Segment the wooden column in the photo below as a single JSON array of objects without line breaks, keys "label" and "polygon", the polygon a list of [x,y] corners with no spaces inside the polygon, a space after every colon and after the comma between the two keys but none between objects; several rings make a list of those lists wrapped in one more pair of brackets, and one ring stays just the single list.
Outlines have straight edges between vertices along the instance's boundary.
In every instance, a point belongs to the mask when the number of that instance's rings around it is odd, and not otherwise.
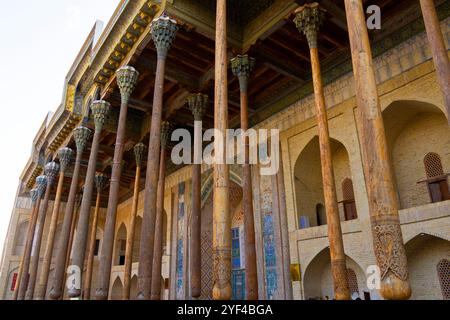
[{"label": "wooden column", "polygon": [[89,251],[87,259],[86,267],[86,271],[83,284],[83,300],[90,300],[91,296],[91,289],[93,269],[94,258],[96,242],[96,238],[98,226],[98,219],[100,207],[101,196],[102,192],[106,187],[109,180],[105,174],[101,173],[97,173],[95,177],[95,183],[97,191],[96,202],[93,220],[91,228],[90,238],[89,245]]},{"label": "wooden column", "polygon": [[227,53],[227,0],[217,0],[216,29],[215,76],[215,123],[214,128],[222,133],[223,139],[215,136],[215,162],[213,166],[214,178],[213,201],[213,259],[214,263],[213,268],[213,300],[230,300],[232,295],[231,280],[231,221],[229,199],[229,168],[226,162],[226,142],[225,135],[228,125],[228,83],[227,68],[228,64]]},{"label": "wooden column", "polygon": [[151,297],[151,284],[152,268],[155,232],[156,208],[157,188],[160,154],[160,142],[162,111],[164,87],[165,69],[167,53],[175,37],[178,27],[176,21],[170,18],[164,13],[164,14],[152,22],[152,37],[157,50],[157,66],[155,78],[154,92],[152,113],[149,145],[144,200],[144,206],[141,237],[138,277],[138,299],[143,300],[149,300]]},{"label": "wooden column", "polygon": [[17,300],[18,298],[20,285],[24,276],[24,269],[26,265],[28,275],[29,258],[30,260],[32,242],[37,218],[37,208],[38,193],[37,189],[32,189],[30,192],[30,197],[32,201],[31,211],[24,250],[22,256],[20,264],[14,292],[13,296],[13,300]]},{"label": "wooden column", "polygon": [[446,47],[435,5],[433,0],[420,0],[420,4],[427,34],[428,39],[431,49],[436,70],[437,79],[442,91],[449,125],[450,125],[450,64]]},{"label": "wooden column", "polygon": [[345,6],[350,40],[356,91],[356,97],[359,114],[359,130],[366,187],[367,190],[375,253],[378,265],[381,270],[381,294],[386,299],[408,299],[412,293],[408,280],[408,271],[406,255],[400,225],[398,211],[399,206],[393,181],[393,175],[387,147],[387,143],[378,95],[370,45],[362,1],[358,0],[345,0]]},{"label": "wooden column", "polygon": [[335,299],[340,300],[346,300],[351,299],[347,276],[346,259],[344,250],[335,184],[327,116],[322,82],[317,41],[317,34],[324,17],[324,11],[319,7],[318,3],[312,3],[303,6],[296,10],[296,17],[294,21],[299,31],[304,33],[307,38],[310,50],[317,119],[319,136],[321,163],[322,174],[329,240],[330,246],[331,268],[333,279]]},{"label": "wooden column", "polygon": [[243,181],[243,200],[244,222],[245,261],[246,289],[246,300],[258,300],[258,287],[256,259],[255,232],[253,206],[252,181],[251,173],[249,143],[249,139],[247,132],[249,128],[248,113],[248,83],[251,71],[253,70],[255,61],[247,55],[239,55],[231,60],[233,74],[239,79],[240,87],[241,119],[241,129],[244,135],[244,147]]},{"label": "wooden column", "polygon": [[133,67],[127,66],[117,70],[117,81],[121,94],[121,103],[118,127],[116,139],[113,164],[110,185],[108,204],[102,248],[100,257],[99,274],[99,286],[96,290],[95,298],[98,300],[107,300],[109,289],[112,264],[112,259],[114,243],[114,236],[118,203],[118,195],[120,186],[120,182],[122,170],[122,162],[124,149],[128,104],[130,97],[138,82],[139,74]]},{"label": "wooden column", "polygon": [[202,120],[205,112],[209,104],[209,100],[208,96],[200,93],[196,94],[191,94],[188,98],[188,103],[194,117],[194,154],[192,168],[192,212],[190,228],[190,243],[189,247],[190,257],[190,269],[189,267],[190,277],[191,294],[192,298],[199,298],[201,295],[201,258],[201,200],[201,185],[202,141],[200,137],[202,136]]},{"label": "wooden column", "polygon": [[[87,241],[90,216],[91,215],[92,199],[94,188],[94,182],[97,164],[98,153],[102,131],[105,124],[110,113],[111,106],[108,102],[101,100],[97,100],[92,103],[91,108],[94,121],[95,127],[88,166],[86,174],[84,189],[81,204],[75,238],[73,252],[73,265],[79,267],[81,271],[81,278],[82,280]],[[68,294],[70,298],[81,298],[81,288],[73,287],[68,289]]]},{"label": "wooden column", "polygon": [[31,256],[34,241],[34,237],[39,209],[42,197],[45,191],[47,179],[44,175],[44,178],[41,176],[36,179],[36,192],[33,196],[36,198],[35,203],[34,210],[32,214],[31,229],[29,229],[29,235],[25,249],[22,264],[22,272],[18,291],[17,300],[24,300],[28,286],[29,278],[29,272]]},{"label": "wooden column", "polygon": [[138,205],[140,188],[141,174],[141,170],[147,148],[143,143],[138,143],[134,148],[135,159],[136,163],[136,169],[132,207],[129,224],[129,232],[127,236],[125,259],[124,283],[123,294],[123,300],[129,300],[130,298],[131,279],[133,258],[133,248],[135,233],[135,226],[137,214]]},{"label": "wooden column", "polygon": [[73,137],[76,143],[77,150],[76,157],[69,194],[66,206],[62,228],[59,237],[59,249],[56,256],[54,276],[49,296],[53,300],[57,300],[61,298],[63,293],[64,278],[66,271],[66,258],[69,247],[70,233],[74,212],[75,202],[78,190],[78,184],[82,154],[91,135],[91,130],[84,127],[79,127],[74,130]]},{"label": "wooden column", "polygon": [[72,160],[74,153],[72,149],[68,148],[62,148],[58,153],[60,168],[60,172],[58,184],[51,219],[48,235],[45,253],[42,265],[41,270],[36,297],[37,300],[43,300],[46,298],[47,286],[53,251],[55,237],[59,213],[64,182],[65,175],[67,168]]},{"label": "wooden column", "polygon": [[34,296],[37,279],[38,268],[40,259],[40,252],[42,240],[42,237],[44,229],[48,206],[49,203],[51,190],[55,180],[59,172],[59,164],[53,162],[49,162],[45,167],[44,171],[47,178],[47,186],[44,198],[39,211],[33,245],[30,268],[30,274],[27,292],[26,297],[27,300],[33,300]]},{"label": "wooden column", "polygon": [[151,300],[161,300],[161,278],[163,247],[163,230],[164,202],[165,181],[166,171],[166,156],[169,140],[170,142],[170,124],[167,122],[163,122],[161,128],[161,143],[160,166],[157,193],[156,215],[155,230],[154,251],[152,272],[151,295]]}]

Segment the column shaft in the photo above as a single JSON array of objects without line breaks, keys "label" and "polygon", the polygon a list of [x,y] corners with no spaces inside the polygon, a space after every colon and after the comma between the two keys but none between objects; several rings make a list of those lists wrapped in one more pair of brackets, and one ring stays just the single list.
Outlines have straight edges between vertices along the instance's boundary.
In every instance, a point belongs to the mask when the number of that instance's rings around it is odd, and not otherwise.
[{"label": "column shaft", "polygon": [[93,270],[93,266],[95,250],[97,230],[99,210],[100,209],[101,191],[98,187],[97,192],[96,203],[93,220],[91,230],[89,245],[89,251],[87,260],[87,264],[85,276],[83,286],[83,300],[90,300],[91,294],[91,287]]},{"label": "column shaft", "polygon": [[378,265],[381,270],[381,293],[385,299],[408,299],[412,293],[408,281],[408,271],[406,257],[399,220],[398,209],[398,202],[394,186],[392,169],[389,157],[385,132],[378,95],[370,45],[362,1],[358,0],[345,0],[345,5],[352,56],[356,93],[356,97],[359,114],[359,124],[358,128],[360,136],[363,164],[374,242],[374,248]]},{"label": "column shaft", "polygon": [[139,289],[138,298],[142,300],[149,300],[151,297],[151,280],[154,249],[155,231],[156,209],[157,188],[158,180],[158,172],[160,163],[160,148],[161,126],[163,97],[164,79],[166,60],[158,56],[154,91],[153,106],[151,122],[151,128],[148,155],[144,201],[144,208],[142,225],[139,264],[139,272],[138,285]]},{"label": "column shaft", "polygon": [[[97,164],[98,153],[101,135],[101,127],[100,130],[96,128],[93,139],[84,187],[76,232],[74,236],[73,251],[73,265],[79,267],[81,272],[81,281],[83,278],[83,272],[87,241],[87,240],[92,203],[92,197],[94,190],[94,182]],[[71,288],[68,292],[70,298],[81,297],[81,288]]]},{"label": "column shaft", "polygon": [[156,208],[157,212],[156,216],[155,231],[154,252],[152,273],[151,294],[151,300],[161,300],[161,272],[162,268],[163,230],[164,201],[165,182],[166,161],[166,148],[162,146],[161,148],[160,161],[160,167],[158,184],[157,193],[157,203]]},{"label": "column shaft", "polygon": [[201,295],[201,223],[201,164],[192,164],[192,209],[190,229],[191,229],[190,238],[190,274],[191,296],[198,299]]},{"label": "column shaft", "polygon": [[450,63],[445,43],[435,5],[433,0],[420,0],[420,3],[425,24],[428,40],[430,45],[437,74],[437,79],[442,91],[449,125],[450,125]]},{"label": "column shaft", "polygon": [[118,196],[120,187],[121,171],[121,164],[123,159],[126,125],[128,101],[122,101],[120,111],[118,129],[116,139],[114,157],[111,178],[107,212],[100,260],[99,271],[99,285],[96,291],[96,300],[107,300],[109,289],[112,264],[112,260],[114,241],[114,236],[118,203]]},{"label": "column shaft", "polygon": [[59,243],[59,249],[56,256],[54,277],[50,294],[50,298],[53,300],[57,300],[61,298],[63,292],[64,278],[66,271],[66,262],[67,252],[70,251],[69,246],[69,240],[73,217],[76,197],[78,189],[78,184],[82,154],[82,151],[77,151],[73,174],[68,198],[61,232],[58,239]]},{"label": "column shaft", "polygon": [[[244,164],[242,169],[243,179],[243,200],[244,222],[245,259],[246,287],[246,300],[258,300],[258,288],[257,271],[256,258],[255,233],[253,207],[252,182],[250,161],[249,156],[249,137],[246,135],[244,139]],[[249,127],[248,120],[248,95],[247,90],[241,90],[241,130],[246,133]]]},{"label": "column shaft", "polygon": [[310,49],[312,70],[315,98],[319,136],[322,175],[325,203],[325,208],[327,217],[328,235],[330,246],[331,266],[333,278],[335,299],[339,300],[346,300],[350,299],[350,294],[347,276],[346,259],[343,243],[341,226],[336,193],[329,133],[326,109],[322,83],[318,49],[315,47]]},{"label": "column shaft", "polygon": [[[134,187],[134,192],[131,212],[129,226],[129,233],[127,236],[126,248],[125,259],[124,284],[123,295],[123,300],[130,300],[131,278],[133,258],[133,248],[135,233],[135,226],[138,206],[139,196],[140,179],[141,171],[141,167],[137,165]],[[132,297],[133,299],[137,297]]]},{"label": "column shaft", "polygon": [[55,237],[58,219],[59,213],[64,182],[64,173],[62,170],[60,173],[54,205],[49,229],[47,242],[39,281],[37,295],[36,300],[45,300],[46,296],[48,280],[52,257]]},{"label": "column shaft", "polygon": [[219,130],[223,136],[223,140],[215,136],[215,162],[213,168],[214,173],[213,216],[213,254],[214,258],[213,275],[214,279],[213,294],[213,299],[218,300],[230,300],[232,295],[231,284],[231,221],[229,203],[229,169],[225,162],[226,146],[225,135],[228,124],[228,84],[227,69],[228,65],[227,60],[227,0],[217,0],[216,27],[215,78],[215,129]]},{"label": "column shaft", "polygon": [[33,244],[30,266],[28,287],[26,295],[26,300],[33,300],[37,276],[40,254],[40,250],[45,223],[49,201],[51,189],[53,183],[52,179],[48,179],[48,184],[43,201],[39,210]]},{"label": "column shaft", "polygon": [[33,207],[29,226],[27,234],[27,241],[25,246],[21,264],[18,277],[19,281],[16,287],[19,289],[16,289],[17,293],[17,300],[24,300],[25,296],[28,285],[29,273],[29,268],[32,248],[33,242],[36,226],[37,218],[41,201],[39,197]]}]

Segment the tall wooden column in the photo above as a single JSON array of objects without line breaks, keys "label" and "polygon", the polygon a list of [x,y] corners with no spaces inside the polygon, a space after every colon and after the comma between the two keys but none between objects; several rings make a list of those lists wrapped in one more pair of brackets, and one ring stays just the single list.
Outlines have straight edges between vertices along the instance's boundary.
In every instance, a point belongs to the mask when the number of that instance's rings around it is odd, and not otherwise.
[{"label": "tall wooden column", "polygon": [[69,246],[70,234],[74,212],[75,202],[78,190],[79,175],[82,156],[88,141],[92,133],[90,129],[83,127],[79,127],[74,130],[73,135],[77,148],[74,169],[68,198],[61,232],[58,240],[59,242],[59,249],[56,256],[54,276],[49,296],[52,300],[56,300],[60,299],[63,293],[64,278],[66,271],[66,261],[67,253],[70,249]]},{"label": "tall wooden column", "polygon": [[161,143],[160,166],[157,193],[156,213],[155,230],[154,251],[153,260],[151,290],[151,300],[161,300],[161,278],[163,246],[163,226],[164,204],[165,179],[166,173],[166,156],[169,140],[170,142],[170,124],[166,121],[161,124]]},{"label": "tall wooden column", "polygon": [[304,33],[307,38],[310,50],[317,119],[319,135],[322,174],[328,230],[328,236],[330,245],[331,269],[333,278],[335,299],[340,300],[346,300],[351,299],[347,276],[346,259],[344,251],[341,226],[336,193],[329,133],[327,116],[321,76],[317,39],[317,34],[324,18],[324,12],[319,6],[318,3],[307,4],[296,10],[296,17],[294,21],[299,31]]},{"label": "tall wooden column", "polygon": [[91,229],[89,245],[89,250],[88,254],[87,261],[86,271],[83,284],[83,300],[90,300],[91,294],[91,288],[93,269],[94,256],[95,252],[97,230],[98,222],[98,218],[100,207],[101,196],[102,192],[106,187],[109,180],[105,174],[101,173],[97,173],[95,177],[95,183],[97,191],[96,202],[92,224]]},{"label": "tall wooden column", "polygon": [[60,167],[60,172],[58,184],[51,219],[48,235],[47,242],[38,285],[36,297],[37,300],[43,300],[46,298],[47,286],[53,251],[55,237],[59,213],[64,182],[64,179],[67,168],[72,160],[74,153],[72,149],[68,148],[63,148],[59,150],[58,155]]},{"label": "tall wooden column", "polygon": [[157,50],[157,66],[155,78],[154,92],[152,113],[149,145],[144,200],[144,206],[141,237],[138,278],[138,299],[147,300],[151,299],[151,282],[156,214],[156,204],[158,176],[160,152],[160,142],[162,111],[164,87],[165,70],[167,54],[174,39],[178,28],[176,21],[164,14],[152,22],[152,37]]},{"label": "tall wooden column", "polygon": [[[19,290],[21,282],[23,281],[22,278],[27,278],[28,273],[29,259],[30,259],[32,243],[34,234],[37,217],[37,209],[38,193],[37,189],[32,189],[30,192],[30,197],[32,202],[30,219],[28,227],[25,245],[21,260],[14,293],[13,296],[13,300],[17,300],[19,295]],[[25,265],[27,270],[27,275],[24,277],[24,271]]]},{"label": "tall wooden column", "polygon": [[215,123],[214,128],[222,133],[223,139],[215,138],[215,162],[213,166],[214,176],[213,203],[213,259],[214,263],[213,268],[213,300],[230,300],[232,295],[231,280],[231,221],[229,199],[229,168],[226,162],[226,140],[225,135],[228,125],[228,81],[227,68],[228,64],[227,53],[227,0],[217,0],[216,29],[215,76]]},{"label": "tall wooden column", "polygon": [[29,273],[31,256],[33,248],[37,221],[41,200],[45,192],[47,184],[47,177],[43,176],[36,177],[36,194],[34,195],[36,198],[34,210],[33,214],[33,220],[31,221],[32,229],[30,230],[31,234],[29,234],[28,242],[24,252],[23,263],[22,262],[23,268],[19,288],[17,300],[24,300],[26,295],[27,290],[29,281]]},{"label": "tall wooden column", "polygon": [[133,67],[127,66],[117,70],[117,81],[121,94],[121,104],[118,127],[116,139],[114,157],[110,184],[110,188],[103,241],[100,258],[99,273],[99,286],[96,290],[95,296],[97,300],[106,300],[108,297],[112,264],[112,260],[114,241],[114,236],[118,203],[118,195],[120,186],[120,182],[122,170],[122,163],[125,139],[126,123],[129,99],[138,82],[139,74]]},{"label": "tall wooden column", "polygon": [[399,206],[393,181],[393,175],[387,147],[387,143],[378,95],[375,74],[373,67],[372,55],[363,7],[362,0],[345,0],[345,6],[350,40],[356,91],[356,96],[359,115],[359,130],[366,186],[368,197],[375,253],[378,265],[381,270],[381,294],[386,299],[408,299],[412,293],[408,280],[408,273],[407,260],[400,225],[398,211]]},{"label": "tall wooden column", "polygon": [[[73,252],[73,265],[79,267],[81,271],[80,275],[82,280],[88,232],[92,203],[92,198],[94,186],[94,182],[101,134],[110,112],[111,106],[108,102],[101,100],[93,102],[91,106],[92,114],[95,123],[95,127],[86,176],[83,194],[75,237]],[[72,287],[67,291],[70,298],[81,298],[81,288]]]},{"label": "tall wooden column", "polygon": [[[127,236],[125,259],[124,283],[123,294],[123,300],[130,300],[131,279],[133,258],[133,249],[135,233],[135,227],[138,205],[140,188],[141,174],[141,170],[147,148],[143,143],[138,143],[134,148],[135,159],[136,163],[136,170],[134,188],[134,192],[131,212],[129,226],[129,232]],[[132,297],[133,299],[136,297]]]},{"label": "tall wooden column", "polygon": [[[201,138],[194,140],[194,162],[192,165],[192,211],[190,229],[191,230],[189,251],[190,255],[190,276],[191,296],[198,299],[201,295],[201,221],[201,170],[202,148],[202,143]],[[194,131],[195,129],[194,137],[202,137],[202,120],[205,112],[209,104],[209,100],[208,96],[200,93],[196,94],[191,94],[188,98],[188,103],[194,117]]]},{"label": "tall wooden column", "polygon": [[[243,200],[244,222],[245,261],[246,289],[246,300],[258,300],[258,285],[256,260],[255,233],[253,207],[252,182],[250,160],[249,155],[249,136],[244,136],[244,145],[243,184]],[[241,129],[244,135],[246,134],[249,126],[248,117],[248,81],[252,70],[253,70],[255,61],[247,55],[239,55],[231,60],[233,74],[239,79],[240,87],[241,117]]]},{"label": "tall wooden column", "polygon": [[443,93],[444,100],[449,126],[450,124],[450,64],[447,51],[434,2],[433,0],[420,0],[420,3],[423,17],[425,24],[428,40],[430,45],[437,74],[437,79]]},{"label": "tall wooden column", "polygon": [[59,172],[59,164],[53,162],[49,162],[45,167],[44,171],[47,178],[47,186],[44,198],[39,211],[33,245],[30,268],[30,275],[26,297],[27,300],[33,300],[35,292],[35,287],[36,285],[38,268],[40,257],[40,253],[42,238],[47,212],[50,196],[51,190],[55,180]]}]

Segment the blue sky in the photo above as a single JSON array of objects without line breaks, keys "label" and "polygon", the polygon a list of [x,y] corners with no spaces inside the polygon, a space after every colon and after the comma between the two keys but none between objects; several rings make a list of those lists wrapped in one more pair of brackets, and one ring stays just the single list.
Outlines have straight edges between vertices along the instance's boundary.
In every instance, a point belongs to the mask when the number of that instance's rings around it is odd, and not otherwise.
[{"label": "blue sky", "polygon": [[0,106],[1,110],[0,141],[0,166],[1,170],[0,193],[0,252],[2,250],[15,198],[19,177],[29,158],[33,139],[48,112],[55,111],[61,101],[65,77],[69,69],[96,20],[102,20],[106,25],[120,0],[37,0],[15,1],[0,0],[0,37],[1,41],[0,54],[1,67],[0,76]]}]

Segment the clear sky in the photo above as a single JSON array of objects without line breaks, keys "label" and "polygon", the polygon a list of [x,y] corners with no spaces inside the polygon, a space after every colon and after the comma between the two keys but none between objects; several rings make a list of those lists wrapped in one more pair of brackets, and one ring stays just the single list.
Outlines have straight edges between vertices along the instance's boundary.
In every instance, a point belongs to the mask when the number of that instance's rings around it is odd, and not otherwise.
[{"label": "clear sky", "polygon": [[65,77],[69,69],[96,20],[101,20],[106,25],[120,0],[37,0],[15,1],[0,0],[0,59],[1,63],[0,70],[0,173],[0,255],[3,248],[20,175],[29,158],[33,139],[48,112],[55,111],[61,101]]}]

